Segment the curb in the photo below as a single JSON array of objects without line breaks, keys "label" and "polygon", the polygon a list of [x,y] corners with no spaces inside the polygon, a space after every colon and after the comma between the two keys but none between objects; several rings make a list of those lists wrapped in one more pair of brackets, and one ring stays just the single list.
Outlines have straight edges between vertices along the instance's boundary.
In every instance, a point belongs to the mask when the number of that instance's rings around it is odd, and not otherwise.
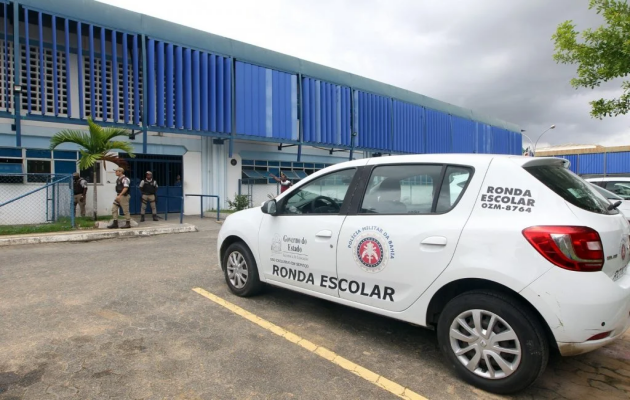
[{"label": "curb", "polygon": [[126,237],[142,237],[166,234],[185,233],[198,231],[197,226],[185,224],[181,226],[171,227],[160,227],[141,229],[120,229],[101,232],[91,232],[63,234],[44,235],[34,236],[30,235],[26,236],[16,236],[0,238],[0,247],[6,246],[50,243],[73,242],[85,242],[108,239]]}]

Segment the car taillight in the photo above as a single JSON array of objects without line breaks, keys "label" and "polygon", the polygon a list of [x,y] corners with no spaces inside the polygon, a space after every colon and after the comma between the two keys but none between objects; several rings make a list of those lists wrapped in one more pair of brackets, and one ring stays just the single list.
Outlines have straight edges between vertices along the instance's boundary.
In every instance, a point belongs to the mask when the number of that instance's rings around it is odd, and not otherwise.
[{"label": "car taillight", "polygon": [[554,264],[567,270],[590,272],[601,271],[605,261],[602,243],[599,234],[593,229],[586,227],[564,226],[535,226],[523,230],[523,235],[541,255]]}]

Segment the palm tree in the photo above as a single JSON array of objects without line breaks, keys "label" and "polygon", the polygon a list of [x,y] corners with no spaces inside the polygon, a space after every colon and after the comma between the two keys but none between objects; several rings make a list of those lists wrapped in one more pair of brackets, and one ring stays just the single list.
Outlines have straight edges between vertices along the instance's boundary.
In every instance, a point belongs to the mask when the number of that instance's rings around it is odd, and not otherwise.
[{"label": "palm tree", "polygon": [[[130,142],[111,140],[121,136],[129,137],[128,131],[120,128],[103,128],[95,123],[89,116],[87,120],[89,131],[87,132],[80,130],[64,130],[57,133],[51,138],[50,150],[54,150],[58,146],[65,143],[73,143],[78,145],[81,156],[79,162],[79,170],[85,170],[95,166],[96,162],[100,160],[113,163],[121,167],[126,167],[125,161],[111,152],[113,150],[121,150],[127,153],[131,157],[136,157],[133,153],[133,147]],[[94,220],[97,220],[97,199],[96,168],[93,168],[93,180],[94,185],[93,198],[93,210]]]}]

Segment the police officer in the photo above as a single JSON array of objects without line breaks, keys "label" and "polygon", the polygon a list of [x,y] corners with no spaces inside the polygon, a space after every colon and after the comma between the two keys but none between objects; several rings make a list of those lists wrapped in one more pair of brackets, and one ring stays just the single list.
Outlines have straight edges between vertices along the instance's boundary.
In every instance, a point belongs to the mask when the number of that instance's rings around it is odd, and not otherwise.
[{"label": "police officer", "polygon": [[125,224],[120,228],[127,229],[131,227],[130,223],[131,219],[129,208],[130,198],[130,180],[124,174],[124,169],[119,167],[115,169],[116,177],[117,175],[116,186],[116,190],[117,196],[113,203],[112,212],[113,222],[107,226],[111,229],[119,228],[118,219],[120,206],[122,208],[125,218]]},{"label": "police officer", "polygon": [[141,222],[145,222],[145,217],[146,207],[147,203],[150,203],[153,216],[153,221],[158,221],[157,215],[156,204],[156,195],[158,187],[157,182],[153,178],[152,171],[147,171],[145,179],[142,180],[139,186],[142,193],[141,220]]},{"label": "police officer", "polygon": [[81,216],[84,217],[86,216],[86,196],[88,188],[87,182],[84,178],[80,177],[80,174],[75,172],[73,175],[73,183],[74,203],[75,213],[77,204],[79,204],[80,208]]}]

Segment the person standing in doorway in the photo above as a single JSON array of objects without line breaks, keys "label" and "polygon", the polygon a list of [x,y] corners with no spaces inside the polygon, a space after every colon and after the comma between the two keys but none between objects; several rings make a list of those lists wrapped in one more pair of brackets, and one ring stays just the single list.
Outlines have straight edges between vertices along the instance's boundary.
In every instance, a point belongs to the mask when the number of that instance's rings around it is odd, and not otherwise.
[{"label": "person standing in doorway", "polygon": [[141,218],[140,222],[144,222],[147,203],[150,203],[153,217],[153,221],[158,221],[156,205],[156,195],[158,187],[157,182],[153,178],[152,171],[147,171],[146,174],[145,179],[142,180],[139,186],[142,194]]},{"label": "person standing in doorway", "polygon": [[78,203],[80,207],[80,212],[82,217],[86,217],[86,196],[88,188],[87,182],[84,178],[80,177],[79,173],[75,172],[73,175],[73,181],[74,201],[75,215],[76,213],[76,207]]},{"label": "person standing in doorway", "polygon": [[125,219],[125,224],[120,228],[127,229],[131,227],[131,219],[129,207],[130,201],[130,195],[129,191],[130,187],[130,180],[124,174],[124,169],[119,167],[115,169],[116,177],[117,175],[116,186],[116,190],[117,196],[113,202],[112,213],[113,221],[107,228],[114,229],[119,228],[118,220],[119,214],[119,207],[122,208]]},{"label": "person standing in doorway", "polygon": [[182,186],[181,177],[180,175],[177,175],[176,180],[174,186],[176,187],[180,187]]},{"label": "person standing in doorway", "polygon": [[284,193],[287,189],[293,185],[291,181],[289,180],[285,174],[281,172],[280,177],[280,178],[277,177],[272,174],[269,175],[277,182],[280,183],[281,187],[281,193]]}]

